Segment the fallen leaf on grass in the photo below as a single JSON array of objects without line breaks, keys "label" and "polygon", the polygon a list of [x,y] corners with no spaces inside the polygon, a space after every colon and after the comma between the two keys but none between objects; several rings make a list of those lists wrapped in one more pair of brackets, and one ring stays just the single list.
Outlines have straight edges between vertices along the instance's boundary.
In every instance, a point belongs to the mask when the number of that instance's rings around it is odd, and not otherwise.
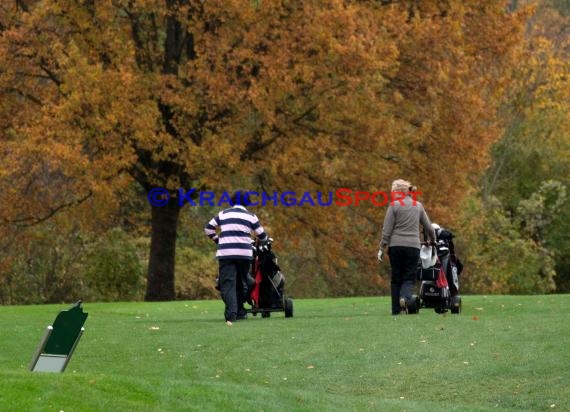
[{"label": "fallen leaf on grass", "polygon": [[313,365],[309,365],[308,364],[307,369],[313,369],[316,367]]},{"label": "fallen leaf on grass", "polygon": [[153,326],[149,327],[149,330],[160,330],[160,327],[156,326]]},{"label": "fallen leaf on grass", "polygon": [[476,320],[474,321],[479,320],[479,317],[474,315],[473,317],[472,315],[472,320]]}]

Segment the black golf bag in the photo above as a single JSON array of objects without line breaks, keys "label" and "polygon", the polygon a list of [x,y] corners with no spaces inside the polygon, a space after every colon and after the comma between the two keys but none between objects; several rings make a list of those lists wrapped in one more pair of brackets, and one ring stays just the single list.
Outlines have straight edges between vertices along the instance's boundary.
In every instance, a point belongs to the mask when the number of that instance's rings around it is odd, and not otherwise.
[{"label": "black golf bag", "polygon": [[269,317],[271,312],[281,311],[285,311],[285,317],[293,317],[293,300],[285,296],[285,277],[277,263],[277,259],[275,255],[272,251],[272,244],[273,240],[269,239],[266,243],[257,241],[252,245],[254,258],[252,265],[251,275],[248,275],[248,290],[246,294],[246,300],[252,307],[246,311],[255,315],[260,312],[263,317]]},{"label": "black golf bag", "polygon": [[418,265],[418,280],[421,282],[419,296],[414,296],[410,306],[412,313],[417,313],[421,307],[432,308],[438,313],[446,313],[449,309],[452,313],[457,314],[461,312],[461,298],[459,294],[459,276],[463,269],[463,265],[456,255],[453,240],[453,233],[443,229],[438,229],[436,245],[432,246],[433,252],[437,254],[437,258],[434,265],[426,268],[422,264],[421,259]]}]

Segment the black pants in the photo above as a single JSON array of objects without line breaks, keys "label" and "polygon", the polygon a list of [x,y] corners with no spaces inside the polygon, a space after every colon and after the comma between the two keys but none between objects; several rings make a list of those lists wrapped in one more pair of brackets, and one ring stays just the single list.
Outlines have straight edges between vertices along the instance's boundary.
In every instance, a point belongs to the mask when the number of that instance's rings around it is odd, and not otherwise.
[{"label": "black pants", "polygon": [[225,306],[225,310],[224,314],[227,321],[235,321],[238,316],[245,315],[243,305],[245,301],[246,276],[249,270],[251,262],[249,260],[233,259],[221,259],[219,262],[219,284],[221,296]]},{"label": "black pants", "polygon": [[392,314],[396,314],[400,313],[401,308],[398,300],[402,297],[409,301],[412,295],[416,277],[420,250],[412,247],[394,246],[389,248],[388,252],[390,260],[392,274],[391,279],[391,294]]}]

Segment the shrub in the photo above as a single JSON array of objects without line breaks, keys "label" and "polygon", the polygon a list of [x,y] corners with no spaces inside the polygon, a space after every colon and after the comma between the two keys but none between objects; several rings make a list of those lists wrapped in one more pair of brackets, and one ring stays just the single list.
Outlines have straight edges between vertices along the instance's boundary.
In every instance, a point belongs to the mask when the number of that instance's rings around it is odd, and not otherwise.
[{"label": "shrub", "polygon": [[102,238],[89,246],[85,264],[85,280],[89,293],[89,299],[106,301],[125,300],[134,300],[142,298],[144,283],[143,266],[137,254],[137,250],[131,237],[120,229],[112,229]]}]

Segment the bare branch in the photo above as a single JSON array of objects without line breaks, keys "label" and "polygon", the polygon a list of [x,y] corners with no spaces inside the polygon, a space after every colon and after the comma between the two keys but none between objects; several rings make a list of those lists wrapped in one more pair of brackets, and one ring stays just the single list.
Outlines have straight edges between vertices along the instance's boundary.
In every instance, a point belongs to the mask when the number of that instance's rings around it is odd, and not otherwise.
[{"label": "bare branch", "polygon": [[92,191],[89,191],[86,195],[78,199],[76,199],[70,202],[64,203],[52,209],[43,216],[35,217],[29,217],[12,220],[5,220],[3,225],[11,224],[15,224],[20,227],[28,227],[36,225],[45,221],[52,217],[58,213],[70,207],[76,206],[84,202],[89,199],[93,195]]}]

